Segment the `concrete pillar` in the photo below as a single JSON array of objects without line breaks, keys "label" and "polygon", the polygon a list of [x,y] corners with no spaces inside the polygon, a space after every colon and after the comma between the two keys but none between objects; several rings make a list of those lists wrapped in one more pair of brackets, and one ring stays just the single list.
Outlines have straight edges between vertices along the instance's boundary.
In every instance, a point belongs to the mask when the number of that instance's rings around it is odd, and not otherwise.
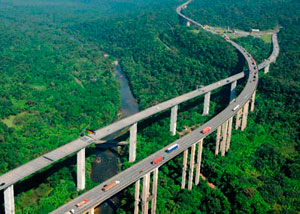
[{"label": "concrete pillar", "polygon": [[227,139],[226,144],[226,151],[227,153],[230,147],[231,138],[232,128],[233,117],[232,116],[229,120],[228,127]]},{"label": "concrete pillar", "polygon": [[204,105],[203,111],[203,115],[208,115],[209,113],[210,98],[211,92],[209,92],[205,94]]},{"label": "concrete pillar", "polygon": [[198,185],[199,184],[200,174],[201,167],[202,153],[203,143],[203,139],[202,139],[198,142],[198,146],[197,161],[196,172],[195,185]]},{"label": "concrete pillar", "polygon": [[140,194],[140,180],[138,180],[137,182],[136,180],[135,187],[135,197],[134,210],[134,214],[139,214],[139,210]]},{"label": "concrete pillar", "polygon": [[264,73],[267,74],[269,72],[270,64],[268,64],[264,69]]},{"label": "concrete pillar", "polygon": [[134,162],[136,159],[136,151],[137,135],[137,123],[134,123],[130,128],[130,135],[129,152],[129,162]]},{"label": "concrete pillar", "polygon": [[221,127],[220,125],[217,129],[216,144],[215,155],[218,155],[219,151],[220,143]]},{"label": "concrete pillar", "polygon": [[177,119],[177,117],[178,105],[177,105],[173,107],[172,106],[171,113],[170,127],[170,131],[172,134],[173,137],[176,133]]},{"label": "concrete pillar", "polygon": [[80,191],[85,189],[85,148],[82,148],[77,154],[77,191]]},{"label": "concrete pillar", "polygon": [[152,190],[152,195],[153,197],[151,207],[151,214],[156,214],[156,210],[157,198],[157,194],[158,178],[158,169],[157,167],[154,171],[153,177]]},{"label": "concrete pillar", "polygon": [[190,27],[190,21],[187,21],[186,26],[189,27]]},{"label": "concrete pillar", "polygon": [[12,184],[11,186],[7,187],[4,191],[4,202],[5,210],[5,214],[15,214],[14,196],[14,189]]},{"label": "concrete pillar", "polygon": [[95,212],[93,207],[91,210],[89,210],[88,214],[94,214]]},{"label": "concrete pillar", "polygon": [[149,196],[150,180],[150,173],[146,174],[143,178],[143,183],[142,200],[142,214],[148,214],[149,204],[149,199],[148,201]]},{"label": "concrete pillar", "polygon": [[225,156],[225,147],[227,132],[227,121],[223,123],[222,126],[222,139],[220,148],[221,152],[221,156]]},{"label": "concrete pillar", "polygon": [[183,157],[183,161],[182,176],[182,180],[181,189],[184,189],[185,187],[186,174],[187,166],[188,150],[187,148],[184,152]]},{"label": "concrete pillar", "polygon": [[247,120],[249,105],[249,100],[244,106],[243,111],[243,115],[242,122],[241,131],[245,131],[243,130],[245,129],[247,124]]},{"label": "concrete pillar", "polygon": [[236,90],[237,81],[235,81],[231,83],[230,98],[229,104],[230,103],[232,103],[235,98]]},{"label": "concrete pillar", "polygon": [[190,164],[189,176],[188,185],[188,190],[191,190],[192,188],[193,182],[194,164],[195,154],[195,150],[196,144],[193,144],[191,148]]},{"label": "concrete pillar", "polygon": [[242,108],[237,112],[236,119],[236,123],[235,128],[236,130],[240,127],[241,123],[242,109]]},{"label": "concrete pillar", "polygon": [[250,111],[253,112],[254,111],[254,107],[255,101],[256,91],[254,91],[253,95],[252,93],[251,106]]}]

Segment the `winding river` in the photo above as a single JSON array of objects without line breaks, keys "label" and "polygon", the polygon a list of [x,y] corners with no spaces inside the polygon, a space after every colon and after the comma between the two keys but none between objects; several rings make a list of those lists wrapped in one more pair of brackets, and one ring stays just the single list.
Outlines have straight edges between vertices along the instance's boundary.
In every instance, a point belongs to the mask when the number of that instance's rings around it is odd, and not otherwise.
[{"label": "winding river", "polygon": [[[119,172],[118,154],[117,147],[112,147],[108,149],[103,149],[99,144],[97,147],[97,156],[93,162],[92,168],[92,172],[91,177],[93,182],[100,183],[106,180]],[[120,65],[116,65],[114,71],[116,79],[119,83],[120,87],[121,109],[122,118],[124,118],[134,114],[139,111],[138,105],[130,89],[128,81],[121,68]],[[118,203],[118,197],[117,195],[107,202],[109,203],[104,203],[95,209],[95,213],[109,214],[114,213],[115,208],[115,204]],[[105,138],[105,140],[109,141],[114,143],[114,138],[120,134],[120,131]]]}]

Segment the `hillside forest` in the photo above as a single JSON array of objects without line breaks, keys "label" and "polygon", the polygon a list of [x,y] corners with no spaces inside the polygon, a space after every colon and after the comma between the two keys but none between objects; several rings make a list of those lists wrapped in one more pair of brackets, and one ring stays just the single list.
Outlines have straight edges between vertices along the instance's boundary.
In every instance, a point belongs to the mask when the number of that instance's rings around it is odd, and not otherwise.
[{"label": "hillside forest", "polygon": [[[88,128],[97,129],[119,119],[120,105],[119,85],[115,78],[112,61],[117,58],[140,108],[144,109],[160,102],[222,79],[246,69],[245,62],[235,49],[219,36],[210,34],[194,26],[185,27],[178,18],[174,9],[185,1],[177,0],[140,0],[135,2],[126,0],[68,0],[63,2],[56,0],[31,0],[25,1],[0,1],[0,143],[0,175],[77,138]],[[268,74],[260,73],[254,112],[249,114],[247,129],[243,132],[234,129],[230,149],[225,157],[215,156],[215,133],[204,140],[201,173],[206,179],[190,191],[180,188],[182,168],[182,154],[160,168],[157,213],[300,213],[300,181],[299,100],[300,40],[299,5],[296,1],[280,0],[247,1],[243,0],[195,0],[184,10],[185,14],[201,23],[219,27],[246,30],[257,28],[264,30],[273,30],[280,25],[279,39],[280,55]],[[76,191],[76,155],[67,158],[35,175],[15,185],[16,213],[48,213],[82,193]],[[169,110],[138,125],[137,162],[179,138],[180,134],[173,136],[169,133]],[[229,87],[212,93],[210,115],[202,116],[203,96],[179,106],[177,130],[181,131],[187,127],[198,126],[216,115],[227,105]],[[272,51],[272,43],[258,37],[248,36],[233,39],[247,49],[260,64]],[[115,213],[133,213],[134,185],[120,193],[118,208]],[[87,190],[98,184],[91,181],[91,168],[97,149],[93,146],[87,150]],[[128,149],[126,145],[119,150],[120,171],[129,167],[133,164],[128,162]],[[239,91],[243,88],[245,81],[240,81],[237,86]],[[104,58],[102,53],[107,53],[113,57]],[[206,181],[211,182],[216,188],[209,187]]]}]

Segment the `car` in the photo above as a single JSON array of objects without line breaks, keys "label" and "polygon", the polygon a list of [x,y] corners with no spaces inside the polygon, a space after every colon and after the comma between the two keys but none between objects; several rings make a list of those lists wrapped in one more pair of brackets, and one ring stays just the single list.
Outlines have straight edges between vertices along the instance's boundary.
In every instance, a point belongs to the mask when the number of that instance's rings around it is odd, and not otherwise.
[{"label": "car", "polygon": [[5,184],[3,181],[1,184],[0,182],[0,186],[4,186]]},{"label": "car", "polygon": [[65,214],[74,214],[75,212],[74,208],[73,210],[72,208],[71,210],[64,213]]}]

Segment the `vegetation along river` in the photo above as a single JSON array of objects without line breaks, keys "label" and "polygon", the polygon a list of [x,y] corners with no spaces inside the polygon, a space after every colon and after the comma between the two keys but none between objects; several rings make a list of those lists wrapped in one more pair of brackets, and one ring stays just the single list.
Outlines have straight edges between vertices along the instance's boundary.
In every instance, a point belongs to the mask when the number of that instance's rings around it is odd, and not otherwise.
[{"label": "vegetation along river", "polygon": [[[118,152],[116,146],[108,148],[104,148],[100,145],[97,145],[97,156],[93,162],[92,168],[92,172],[91,176],[94,183],[95,182],[100,183],[118,173]],[[139,111],[138,105],[130,89],[128,81],[125,76],[119,64],[115,68],[115,73],[116,79],[119,83],[120,87],[121,109],[122,119],[136,113]],[[95,213],[99,213],[106,214],[114,213],[115,209],[115,204],[119,202],[117,196],[114,197],[106,203],[105,203],[95,210]],[[104,139],[107,140],[111,143],[117,143],[113,139],[121,133],[117,132]]]}]

